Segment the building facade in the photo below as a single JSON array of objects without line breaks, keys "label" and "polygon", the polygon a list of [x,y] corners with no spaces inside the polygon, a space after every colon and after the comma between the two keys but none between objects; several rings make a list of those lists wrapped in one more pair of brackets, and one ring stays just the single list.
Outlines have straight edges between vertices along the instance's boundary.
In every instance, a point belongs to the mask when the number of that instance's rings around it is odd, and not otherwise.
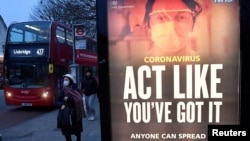
[{"label": "building facade", "polygon": [[2,58],[3,54],[3,48],[2,48],[5,42],[6,37],[7,27],[1,15],[0,16],[0,55]]},{"label": "building facade", "polygon": [[3,47],[5,43],[6,35],[7,31],[7,27],[1,15],[0,16],[0,88],[2,88],[3,82],[2,76],[3,66]]}]

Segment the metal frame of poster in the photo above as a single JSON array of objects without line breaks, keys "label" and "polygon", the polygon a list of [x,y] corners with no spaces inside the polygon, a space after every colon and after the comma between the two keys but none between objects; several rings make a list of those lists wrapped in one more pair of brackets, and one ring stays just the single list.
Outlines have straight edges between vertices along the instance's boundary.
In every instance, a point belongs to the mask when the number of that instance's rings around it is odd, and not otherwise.
[{"label": "metal frame of poster", "polygon": [[[106,99],[110,108],[104,114],[101,108],[101,116],[110,115],[105,118],[110,118],[110,135],[113,141],[146,140],[208,140],[208,125],[240,125],[240,41],[239,0],[107,0],[107,17],[108,37],[107,56],[100,55],[99,60],[99,72],[106,62],[108,73],[108,87],[109,95]],[[99,35],[98,40],[104,38]],[[108,61],[102,59],[107,57]],[[102,82],[102,76],[99,76]]]}]

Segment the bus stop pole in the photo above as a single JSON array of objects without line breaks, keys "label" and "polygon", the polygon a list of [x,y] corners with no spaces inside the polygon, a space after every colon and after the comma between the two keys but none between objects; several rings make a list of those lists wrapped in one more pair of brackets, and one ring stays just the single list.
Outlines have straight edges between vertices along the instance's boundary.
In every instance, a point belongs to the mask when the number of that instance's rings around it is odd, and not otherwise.
[{"label": "bus stop pole", "polygon": [[73,64],[71,65],[70,66],[70,70],[71,74],[75,77],[76,84],[76,88],[79,89],[80,89],[80,82],[79,84],[80,80],[80,76],[79,65],[77,64]]},{"label": "bus stop pole", "polygon": [[75,30],[76,30],[76,26],[74,25],[72,26],[73,36],[73,52],[72,65],[70,65],[70,70],[71,74],[75,77],[76,83],[76,88],[79,89],[81,88],[80,83],[79,84],[80,80],[79,66],[80,65],[76,64],[76,58],[75,60],[76,56],[75,58],[76,54],[75,56],[76,47],[75,43],[76,39]]}]

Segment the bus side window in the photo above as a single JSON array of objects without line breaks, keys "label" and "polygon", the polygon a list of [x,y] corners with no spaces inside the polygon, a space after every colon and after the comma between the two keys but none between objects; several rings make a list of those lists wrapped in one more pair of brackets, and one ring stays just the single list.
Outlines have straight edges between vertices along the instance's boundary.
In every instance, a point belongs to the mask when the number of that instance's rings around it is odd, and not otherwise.
[{"label": "bus side window", "polygon": [[66,40],[68,45],[73,46],[73,37],[72,32],[71,32],[68,30],[66,30]]},{"label": "bus side window", "polygon": [[61,43],[66,43],[65,35],[65,31],[64,28],[58,26],[56,29],[56,37],[58,42]]}]

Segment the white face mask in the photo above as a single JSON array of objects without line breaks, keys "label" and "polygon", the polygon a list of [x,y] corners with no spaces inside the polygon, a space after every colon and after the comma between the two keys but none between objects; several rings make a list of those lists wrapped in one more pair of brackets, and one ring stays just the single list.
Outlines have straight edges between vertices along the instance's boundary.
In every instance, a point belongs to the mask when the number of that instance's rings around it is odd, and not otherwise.
[{"label": "white face mask", "polygon": [[175,32],[174,22],[172,21],[168,21],[170,22],[159,23],[152,26],[151,27],[151,38],[155,45],[160,48],[164,51],[166,52],[173,53],[183,48],[186,43],[186,39],[181,39],[181,37],[177,35],[176,30]]},{"label": "white face mask", "polygon": [[69,86],[69,81],[65,80],[63,82],[63,86]]}]

